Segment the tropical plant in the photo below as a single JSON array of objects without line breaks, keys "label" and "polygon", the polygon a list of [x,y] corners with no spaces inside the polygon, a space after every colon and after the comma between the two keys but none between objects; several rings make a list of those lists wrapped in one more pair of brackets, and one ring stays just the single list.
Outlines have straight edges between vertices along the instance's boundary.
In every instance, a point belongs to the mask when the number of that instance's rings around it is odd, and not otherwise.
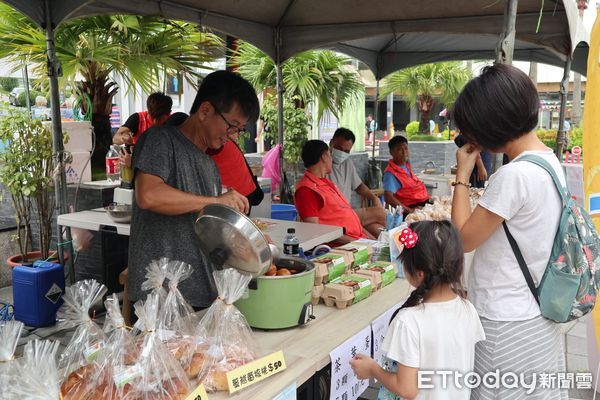
[{"label": "tropical plant", "polygon": [[0,77],[0,85],[5,91],[9,92],[11,91],[18,86],[18,79],[13,77]]},{"label": "tropical plant", "polygon": [[417,105],[420,113],[420,121],[419,132],[424,133],[429,132],[429,120],[436,98],[449,109],[464,86],[472,76],[472,72],[460,62],[444,62],[442,63],[428,64],[402,69],[391,74],[384,79],[380,96],[381,100],[391,93],[397,92],[405,97],[409,106]]},{"label": "tropical plant", "polygon": [[[308,137],[308,130],[309,126],[308,117],[304,109],[295,107],[295,102],[299,100],[285,95],[284,100],[284,110],[283,112],[285,124],[283,154],[286,161],[295,164],[300,160],[301,150]],[[267,138],[276,139],[278,132],[278,109],[275,95],[268,95],[263,103],[262,112],[262,117],[264,120],[264,136]]]},{"label": "tropical plant", "polygon": [[419,121],[413,121],[408,124],[407,125],[405,129],[408,137],[410,138],[410,137],[419,133]]},{"label": "tropical plant", "polygon": [[0,179],[10,194],[16,212],[17,238],[22,262],[26,262],[26,254],[30,247],[31,228],[32,216],[37,215],[37,226],[41,255],[46,260],[49,254],[54,206],[52,187],[53,162],[52,157],[52,133],[38,120],[32,119],[28,112],[8,110],[6,116],[0,118],[0,141],[5,143],[6,147],[4,152],[0,152],[1,169]]},{"label": "tropical plant", "polygon": [[[350,58],[327,50],[311,50],[300,53],[284,62],[282,66],[282,72],[284,87],[289,99],[294,98],[294,105],[298,108],[305,108],[307,104],[316,99],[318,104],[317,113],[318,121],[326,109],[337,117],[357,96],[364,88],[357,73],[349,68]],[[236,66],[238,72],[254,86],[257,92],[261,92],[265,90],[276,90],[276,66],[274,61],[262,51],[249,43],[241,41],[231,60],[231,64]]]},{"label": "tropical plant", "polygon": [[[56,54],[62,65],[63,84],[70,83],[77,91],[80,96],[88,96],[92,102],[92,121],[97,139],[94,163],[103,163],[105,153],[111,141],[110,120],[113,98],[119,89],[112,76],[120,76],[130,89],[137,84],[147,93],[155,91],[166,74],[179,74],[194,84],[199,76],[196,68],[206,61],[212,60],[215,53],[223,43],[217,36],[203,32],[194,24],[166,20],[159,17],[125,16],[97,16],[66,21],[55,29]],[[46,76],[46,41],[44,31],[23,15],[9,6],[0,3],[0,58],[5,58],[18,69],[24,62],[31,66],[34,75]],[[84,114],[90,111],[84,108]]]}]

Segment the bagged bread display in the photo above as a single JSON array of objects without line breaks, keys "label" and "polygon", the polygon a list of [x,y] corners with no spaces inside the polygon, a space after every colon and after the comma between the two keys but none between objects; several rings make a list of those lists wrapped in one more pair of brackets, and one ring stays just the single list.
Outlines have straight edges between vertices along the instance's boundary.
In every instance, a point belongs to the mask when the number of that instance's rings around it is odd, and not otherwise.
[{"label": "bagged bread display", "polygon": [[56,400],[60,398],[60,390],[56,356],[59,346],[59,341],[39,340],[32,340],[25,345],[23,356],[20,360],[11,365],[8,378],[12,383],[5,388],[6,396],[2,399],[11,400]]},{"label": "bagged bread display", "polygon": [[23,328],[23,323],[18,321],[8,321],[0,323],[0,399],[6,399],[8,395],[6,392],[10,383],[9,376],[11,369],[16,368],[14,358],[15,350]]},{"label": "bagged bread display", "polygon": [[90,308],[103,297],[107,290],[105,286],[94,280],[82,280],[66,288],[63,298],[64,303],[58,311],[57,315],[62,327],[69,328],[77,327],[71,340],[61,355],[59,361],[59,369],[61,373],[61,394],[64,400],[86,399],[87,394],[92,391],[90,387],[102,371],[94,361],[104,350],[106,342],[106,337],[101,329],[89,315]]},{"label": "bagged bread display", "polygon": [[225,373],[254,360],[258,354],[258,347],[251,330],[245,318],[233,303],[242,297],[251,279],[251,275],[242,273],[234,269],[229,268],[212,272],[217,287],[218,297],[208,310],[200,322],[196,334],[196,338],[204,338],[204,343],[199,346],[201,350],[195,352],[192,366],[199,372],[198,380],[203,383],[208,392],[229,390]]},{"label": "bagged bread display", "polygon": [[185,398],[191,389],[189,381],[181,366],[168,350],[161,339],[157,330],[160,300],[157,292],[149,295],[145,302],[139,301],[134,305],[135,311],[144,328],[141,337],[137,339],[136,345],[139,349],[139,355],[134,363],[125,370],[117,371],[123,375],[113,378],[118,386],[125,382],[129,383],[126,399],[147,400],[180,400]]}]

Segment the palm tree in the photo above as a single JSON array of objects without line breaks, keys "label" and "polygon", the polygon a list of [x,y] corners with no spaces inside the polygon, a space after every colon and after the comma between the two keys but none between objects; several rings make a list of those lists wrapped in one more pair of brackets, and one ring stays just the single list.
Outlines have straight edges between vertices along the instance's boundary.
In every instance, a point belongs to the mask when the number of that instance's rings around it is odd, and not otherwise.
[{"label": "palm tree", "polygon": [[[61,80],[62,84],[70,83],[82,97],[90,98],[92,121],[97,138],[95,160],[101,163],[111,141],[110,120],[113,99],[119,89],[112,77],[118,74],[131,89],[137,84],[146,92],[151,92],[160,87],[161,80],[167,73],[178,74],[194,84],[198,75],[196,67],[212,59],[216,51],[221,48],[221,40],[211,34],[202,32],[193,24],[167,20],[157,17],[123,16],[98,16],[63,22],[55,31],[56,53],[62,65],[63,76]],[[0,3],[0,59],[5,59],[14,65],[17,70],[25,61],[37,76],[44,76],[46,72],[46,43],[44,31],[23,15],[7,5]],[[83,101],[83,112],[88,113],[89,104]]]},{"label": "palm tree", "polygon": [[[307,104],[316,99],[318,104],[317,115],[319,120],[325,110],[329,110],[337,117],[348,104],[355,99],[357,94],[364,89],[357,73],[349,68],[349,58],[327,50],[311,50],[300,53],[284,62],[282,66],[283,81],[287,98],[293,100],[297,108],[305,108]],[[276,90],[276,69],[275,62],[261,50],[246,42],[240,42],[237,51],[233,56],[231,63],[237,66],[237,71],[253,85],[258,93],[267,90]]]},{"label": "palm tree", "polygon": [[430,115],[437,97],[447,107],[451,107],[459,93],[471,77],[473,73],[460,62],[442,62],[444,63],[427,64],[404,69],[394,72],[384,79],[380,96],[382,99],[392,92],[399,92],[405,97],[410,107],[417,104],[420,114],[420,124],[419,129],[420,133],[429,133],[429,125]]}]

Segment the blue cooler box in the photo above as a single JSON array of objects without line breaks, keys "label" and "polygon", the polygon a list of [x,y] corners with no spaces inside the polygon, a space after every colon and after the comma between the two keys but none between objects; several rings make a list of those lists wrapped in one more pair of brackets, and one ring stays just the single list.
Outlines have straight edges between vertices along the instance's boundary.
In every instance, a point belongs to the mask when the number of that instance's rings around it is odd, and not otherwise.
[{"label": "blue cooler box", "polygon": [[12,277],[13,283],[14,315],[15,319],[22,322],[27,325],[35,327],[41,327],[53,325],[56,321],[56,312],[63,302],[62,297],[65,287],[64,270],[60,264],[43,261],[37,261],[31,266],[17,266],[13,268]]}]

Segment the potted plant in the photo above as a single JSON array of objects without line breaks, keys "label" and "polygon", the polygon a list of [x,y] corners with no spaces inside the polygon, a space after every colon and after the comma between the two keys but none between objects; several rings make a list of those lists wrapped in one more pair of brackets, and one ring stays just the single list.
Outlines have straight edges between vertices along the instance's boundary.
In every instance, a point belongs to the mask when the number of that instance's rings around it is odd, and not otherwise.
[{"label": "potted plant", "polygon": [[[16,238],[21,253],[7,259],[8,264],[13,266],[32,262],[38,259],[48,259],[50,254],[50,248],[52,221],[54,210],[53,181],[52,132],[38,120],[33,119],[28,113],[10,110],[8,114],[0,118],[0,141],[4,142],[6,147],[0,154],[0,181],[4,184],[6,191],[10,193],[16,214],[17,231]],[[31,224],[33,215],[37,217],[37,231],[40,243],[39,251],[29,252],[31,245]]]}]

